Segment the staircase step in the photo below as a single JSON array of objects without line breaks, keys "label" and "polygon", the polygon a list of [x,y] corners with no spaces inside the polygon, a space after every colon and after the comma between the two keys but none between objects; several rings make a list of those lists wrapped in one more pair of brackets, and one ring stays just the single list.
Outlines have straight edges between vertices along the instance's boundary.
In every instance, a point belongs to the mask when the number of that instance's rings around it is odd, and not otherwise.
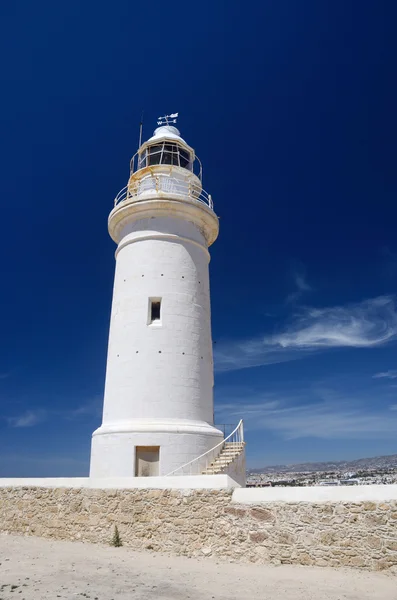
[{"label": "staircase step", "polygon": [[231,447],[236,446],[234,447],[240,446],[244,446],[245,444],[245,442],[226,442],[224,443],[225,447]]},{"label": "staircase step", "polygon": [[[239,456],[241,455],[241,453],[225,454],[222,453],[219,457],[220,458],[228,459],[233,460]],[[212,460],[218,460],[218,457]]]},{"label": "staircase step", "polygon": [[222,471],[221,469],[218,469],[214,470],[209,470],[203,471],[202,475],[203,474],[206,475],[210,475],[222,473]]},{"label": "staircase step", "polygon": [[235,454],[223,454],[222,452],[222,454],[212,460],[212,462],[216,462],[215,461],[220,459],[229,460],[233,460],[239,456],[241,456],[241,453]]},{"label": "staircase step", "polygon": [[226,470],[228,466],[232,464],[242,453],[246,442],[225,442],[225,443],[219,455],[213,459],[211,463],[202,471],[202,474],[209,475],[221,474]]},{"label": "staircase step", "polygon": [[240,455],[241,453],[241,451],[225,451],[221,453],[221,455],[234,456]]},{"label": "staircase step", "polygon": [[243,445],[246,443],[244,442],[227,442],[226,440],[225,445],[230,445],[228,446],[235,445]]}]

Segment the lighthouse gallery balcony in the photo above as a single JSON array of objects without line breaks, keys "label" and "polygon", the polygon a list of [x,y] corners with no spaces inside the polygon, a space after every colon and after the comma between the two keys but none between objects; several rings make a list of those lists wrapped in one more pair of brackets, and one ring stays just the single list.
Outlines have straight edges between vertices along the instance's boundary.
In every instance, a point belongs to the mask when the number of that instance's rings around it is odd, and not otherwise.
[{"label": "lighthouse gallery balcony", "polygon": [[118,193],[114,201],[115,206],[122,202],[137,202],[142,200],[146,200],[150,197],[174,196],[178,199],[201,203],[213,210],[213,203],[211,195],[204,191],[201,186],[193,181],[184,180],[166,173],[144,175],[143,179],[133,180]]}]

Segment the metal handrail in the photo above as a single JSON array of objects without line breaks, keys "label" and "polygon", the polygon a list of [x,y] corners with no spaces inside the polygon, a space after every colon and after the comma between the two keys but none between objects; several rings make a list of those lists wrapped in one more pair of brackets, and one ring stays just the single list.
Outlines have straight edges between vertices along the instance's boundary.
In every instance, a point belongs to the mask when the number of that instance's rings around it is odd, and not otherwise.
[{"label": "metal handrail", "polygon": [[149,176],[139,180],[131,182],[118,193],[114,201],[114,206],[122,202],[145,200],[148,193],[160,194],[168,194],[204,204],[213,210],[213,203],[211,195],[194,182],[182,180],[165,174],[158,174]]},{"label": "metal handrail", "polygon": [[[236,427],[228,436],[215,446],[198,457],[167,474],[166,476],[177,475],[185,475],[185,469],[189,466],[189,475],[199,474],[209,466],[215,457],[214,452],[218,449],[220,450],[216,454],[218,457],[226,442],[239,443],[244,443],[243,420],[241,419]],[[192,466],[197,467],[196,472],[192,473]],[[205,458],[205,462],[201,460]]]}]

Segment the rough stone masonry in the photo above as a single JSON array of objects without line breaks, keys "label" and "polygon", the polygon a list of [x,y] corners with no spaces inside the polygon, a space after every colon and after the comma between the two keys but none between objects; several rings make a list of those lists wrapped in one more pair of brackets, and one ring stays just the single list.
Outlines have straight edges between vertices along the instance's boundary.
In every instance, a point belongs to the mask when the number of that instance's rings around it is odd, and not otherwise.
[{"label": "rough stone masonry", "polygon": [[110,543],[115,525],[117,525],[124,545],[138,549],[148,549],[188,556],[209,556],[242,562],[360,567],[374,570],[397,569],[397,501],[380,503],[370,502],[346,503],[342,502],[300,503],[279,502],[262,505],[231,504],[232,490],[111,490],[56,488],[13,487],[0,489],[0,531],[65,540],[79,540],[94,543]]}]

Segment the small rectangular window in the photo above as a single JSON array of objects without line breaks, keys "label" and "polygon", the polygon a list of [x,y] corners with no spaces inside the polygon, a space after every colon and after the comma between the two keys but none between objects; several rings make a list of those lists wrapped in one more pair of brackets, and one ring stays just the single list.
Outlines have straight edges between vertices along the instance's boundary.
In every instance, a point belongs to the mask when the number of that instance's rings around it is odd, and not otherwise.
[{"label": "small rectangular window", "polygon": [[156,324],[160,324],[161,322],[161,298],[150,298],[149,301],[149,316],[148,320],[149,324],[155,323]]}]

